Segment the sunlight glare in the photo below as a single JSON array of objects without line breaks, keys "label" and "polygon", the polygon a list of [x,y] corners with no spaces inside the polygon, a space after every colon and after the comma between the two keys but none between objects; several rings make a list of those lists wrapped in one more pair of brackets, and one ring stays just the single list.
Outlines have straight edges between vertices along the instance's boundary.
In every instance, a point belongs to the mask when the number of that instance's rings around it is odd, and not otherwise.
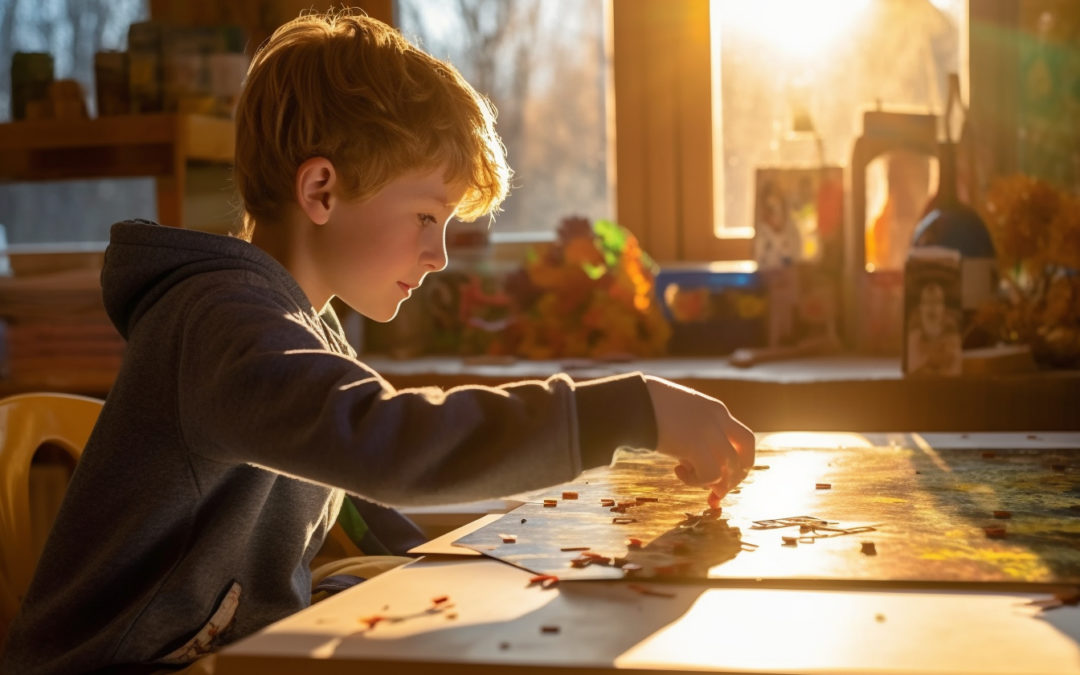
[{"label": "sunlight glare", "polygon": [[803,0],[713,0],[711,7],[716,17],[735,30],[758,37],[794,57],[808,58],[817,54],[845,30],[850,23],[872,0],[830,0],[826,3]]},{"label": "sunlight glare", "polygon": [[790,449],[871,448],[874,444],[861,434],[846,432],[776,432],[762,435],[757,439],[757,446],[758,450],[769,449],[783,450]]},{"label": "sunlight glare", "polygon": [[[862,617],[848,607],[850,601],[839,606],[829,602],[836,594],[828,595],[818,591],[796,591],[729,589],[710,589],[701,595],[679,620],[647,637],[616,660],[617,666],[667,668],[676,664],[694,669],[723,667],[741,671],[803,670],[806,664],[841,663],[853,650],[849,630],[816,631],[814,627],[823,623],[832,626],[844,626]],[[762,626],[773,624],[787,628],[746,631],[724,627],[732,619]],[[783,641],[783,649],[776,649],[778,639]]]}]

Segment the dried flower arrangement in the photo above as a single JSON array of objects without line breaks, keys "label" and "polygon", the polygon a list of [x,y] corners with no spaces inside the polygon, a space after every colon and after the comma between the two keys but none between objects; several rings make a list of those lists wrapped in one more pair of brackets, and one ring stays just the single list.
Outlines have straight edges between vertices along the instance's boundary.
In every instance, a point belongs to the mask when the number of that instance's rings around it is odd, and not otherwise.
[{"label": "dried flower arrangement", "polygon": [[983,308],[977,319],[1006,342],[1029,344],[1036,359],[1043,364],[1059,367],[1080,367],[1080,198],[1040,179],[1018,174],[997,179],[991,184],[983,204],[983,215],[997,250],[1003,288],[999,301]]},{"label": "dried flower arrangement", "polygon": [[655,287],[655,264],[642,249],[633,234],[612,221],[566,218],[560,224],[556,241],[531,249],[522,267],[506,279],[505,288],[514,305],[513,319],[499,335],[495,351],[537,359],[568,357],[610,358],[659,356],[665,352],[671,329],[660,308]]}]

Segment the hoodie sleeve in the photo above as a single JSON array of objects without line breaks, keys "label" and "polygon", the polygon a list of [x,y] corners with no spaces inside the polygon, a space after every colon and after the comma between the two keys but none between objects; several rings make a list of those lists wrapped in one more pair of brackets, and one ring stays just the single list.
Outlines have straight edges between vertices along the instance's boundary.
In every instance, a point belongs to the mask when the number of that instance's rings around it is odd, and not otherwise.
[{"label": "hoodie sleeve", "polygon": [[207,295],[189,311],[179,352],[179,417],[186,442],[195,453],[214,460],[250,464],[343,489],[388,504],[402,506],[465,501],[509,495],[571,480],[586,468],[608,463],[618,445],[655,446],[656,433],[652,407],[642,375],[635,374],[576,384],[565,375],[492,387],[468,386],[444,391],[434,388],[396,390],[358,360],[329,351],[315,329],[252,291],[250,299],[231,291],[231,301]]}]

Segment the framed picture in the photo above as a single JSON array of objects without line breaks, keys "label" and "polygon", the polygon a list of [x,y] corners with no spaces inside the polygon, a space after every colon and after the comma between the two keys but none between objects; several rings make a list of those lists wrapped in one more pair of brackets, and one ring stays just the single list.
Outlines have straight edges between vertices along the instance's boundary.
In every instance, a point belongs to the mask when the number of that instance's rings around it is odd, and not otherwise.
[{"label": "framed picture", "polygon": [[934,375],[959,375],[962,371],[962,348],[961,321],[962,313],[960,256],[956,250],[934,247],[916,247],[911,250],[905,267],[904,282],[904,329],[903,370],[905,374]]},{"label": "framed picture", "polygon": [[843,171],[841,167],[828,166],[815,168],[758,168],[755,175],[754,255],[758,271],[768,293],[767,341],[770,347],[797,345],[807,340],[834,339],[837,334],[839,299],[843,251]]}]

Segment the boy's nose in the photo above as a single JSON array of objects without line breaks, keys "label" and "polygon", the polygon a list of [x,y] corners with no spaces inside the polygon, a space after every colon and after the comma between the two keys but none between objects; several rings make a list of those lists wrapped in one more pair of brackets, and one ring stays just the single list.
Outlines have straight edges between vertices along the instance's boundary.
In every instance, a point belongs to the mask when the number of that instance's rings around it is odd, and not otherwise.
[{"label": "boy's nose", "polygon": [[423,265],[432,272],[438,272],[444,270],[448,264],[448,257],[445,244],[428,250],[422,260]]},{"label": "boy's nose", "polygon": [[448,264],[448,255],[446,247],[445,227],[437,239],[433,239],[428,247],[425,248],[421,261],[423,265],[433,272],[438,272],[444,270]]}]

